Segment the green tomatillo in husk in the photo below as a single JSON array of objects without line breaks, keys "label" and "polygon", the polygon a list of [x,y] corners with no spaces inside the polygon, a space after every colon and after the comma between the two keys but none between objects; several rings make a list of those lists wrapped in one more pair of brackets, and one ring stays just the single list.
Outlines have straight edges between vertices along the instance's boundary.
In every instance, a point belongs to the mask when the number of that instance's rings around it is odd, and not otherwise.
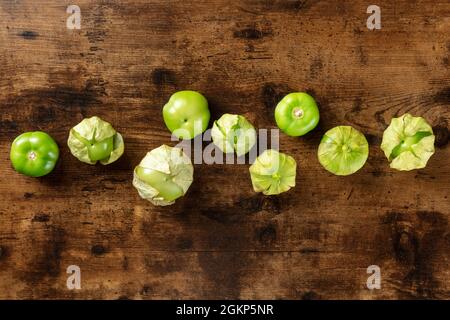
[{"label": "green tomatillo in husk", "polygon": [[189,157],[184,153],[182,149],[175,147],[171,147],[163,145],[147,153],[138,166],[134,170],[133,186],[137,189],[140,196],[154,204],[154,205],[163,206],[174,204],[175,200],[183,196],[187,191],[193,180],[193,166]]},{"label": "green tomatillo in husk", "polygon": [[354,173],[363,167],[368,157],[369,151],[368,143],[365,137],[362,133],[350,126],[338,126],[327,131],[321,140],[318,150],[318,159],[322,166],[328,171],[336,175],[344,176],[349,175]]},{"label": "green tomatillo in husk", "polygon": [[33,177],[40,177],[49,174],[54,168],[59,157],[59,149],[55,141],[46,132],[35,131],[37,132],[26,132],[17,137],[12,143],[10,153],[10,158],[12,165],[16,171],[25,175]]},{"label": "green tomatillo in husk", "polygon": [[246,154],[256,144],[256,131],[251,123],[244,117],[240,115],[228,114],[223,114],[219,120],[215,121],[211,131],[211,136],[215,145],[225,153],[230,153],[234,152],[239,156]]},{"label": "green tomatillo in husk", "polygon": [[286,191],[295,186],[296,172],[296,162],[294,158],[290,156],[272,149],[264,151],[249,168],[253,189],[257,192],[261,192],[265,195],[276,195]]},{"label": "green tomatillo in husk", "polygon": [[405,171],[416,169],[424,168],[428,161],[435,151],[434,147],[435,137],[431,126],[427,123],[425,119],[421,117],[415,117],[409,114],[405,114],[400,117],[392,119],[390,124],[384,132],[381,147],[390,163],[390,167],[398,170]]},{"label": "green tomatillo in husk", "polygon": [[304,135],[315,128],[319,121],[320,116],[318,107],[313,97],[306,93],[300,92],[292,93],[285,96],[277,105],[275,111],[275,119],[278,127],[286,134],[290,136],[300,136]]},{"label": "green tomatillo in husk", "polygon": [[122,136],[113,128],[111,124],[96,116],[84,119],[77,125],[70,130],[68,141],[69,148],[72,154],[81,161],[93,165],[99,161],[101,164],[106,165],[118,160],[124,152],[124,142]]}]

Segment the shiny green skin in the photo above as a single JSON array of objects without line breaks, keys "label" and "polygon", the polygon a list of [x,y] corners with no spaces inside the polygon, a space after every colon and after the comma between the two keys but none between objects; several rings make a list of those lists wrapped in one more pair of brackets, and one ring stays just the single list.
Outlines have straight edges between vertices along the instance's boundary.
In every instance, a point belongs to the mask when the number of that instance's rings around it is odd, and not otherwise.
[{"label": "shiny green skin", "polygon": [[184,195],[182,188],[172,181],[172,177],[170,175],[154,170],[145,168],[138,166],[136,169],[136,173],[139,178],[155,189],[159,191],[159,196],[163,197],[165,201],[173,201],[179,198]]},{"label": "shiny green skin", "polygon": [[49,174],[54,168],[59,157],[59,149],[55,141],[46,133],[38,131],[34,132],[27,132],[20,135],[13,141],[10,152],[10,159],[13,167],[18,172],[31,177],[40,177]]},{"label": "shiny green skin", "polygon": [[320,119],[319,110],[313,97],[306,93],[299,92],[297,93],[291,93],[285,96],[277,105],[275,111],[275,119],[278,127],[286,134],[290,136],[300,136],[304,135],[316,127]]},{"label": "shiny green skin", "polygon": [[195,91],[180,91],[173,94],[167,103],[163,108],[163,115],[164,121],[168,129],[177,137],[181,139],[191,139],[205,131],[208,126],[210,118],[210,112],[208,108],[208,103],[205,97],[201,94]]},{"label": "shiny green skin", "polygon": [[390,157],[391,160],[395,158],[405,151],[409,151],[413,152],[412,147],[412,146],[416,144],[423,138],[432,135],[432,133],[431,132],[419,131],[413,136],[406,137],[398,146],[393,149],[391,154]]},{"label": "shiny green skin", "polygon": [[86,139],[77,133],[73,132],[77,139],[79,139],[88,149],[88,154],[91,161],[98,161],[103,160],[108,158],[113,150],[114,146],[114,136],[108,138],[98,142],[94,138],[91,140]]}]

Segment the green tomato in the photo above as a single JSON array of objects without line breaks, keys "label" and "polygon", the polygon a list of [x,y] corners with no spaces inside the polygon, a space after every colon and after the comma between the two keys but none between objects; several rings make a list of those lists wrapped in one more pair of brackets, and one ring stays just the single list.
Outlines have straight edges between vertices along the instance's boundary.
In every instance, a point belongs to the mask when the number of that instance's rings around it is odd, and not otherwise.
[{"label": "green tomato", "polygon": [[180,91],[173,94],[167,103],[163,108],[163,115],[164,121],[168,129],[177,137],[181,139],[191,139],[202,133],[207,129],[210,118],[210,112],[208,108],[208,103],[205,97],[200,93],[193,91]]},{"label": "green tomato", "polygon": [[318,150],[318,157],[319,161],[324,168],[330,172],[336,175],[346,176],[354,173],[363,167],[368,157],[369,151],[368,143],[365,137],[362,133],[350,126],[338,126],[326,132],[321,141]]},{"label": "green tomato", "polygon": [[34,132],[27,132],[20,135],[13,141],[10,152],[10,159],[15,170],[18,172],[31,177],[40,177],[49,174],[54,168],[59,157],[59,149],[55,141],[46,133],[38,131]]},{"label": "green tomato", "polygon": [[285,133],[290,136],[300,136],[304,135],[315,128],[319,121],[319,110],[313,97],[306,93],[299,92],[297,93],[291,93],[285,96],[277,105],[275,111],[275,119],[278,127]]}]

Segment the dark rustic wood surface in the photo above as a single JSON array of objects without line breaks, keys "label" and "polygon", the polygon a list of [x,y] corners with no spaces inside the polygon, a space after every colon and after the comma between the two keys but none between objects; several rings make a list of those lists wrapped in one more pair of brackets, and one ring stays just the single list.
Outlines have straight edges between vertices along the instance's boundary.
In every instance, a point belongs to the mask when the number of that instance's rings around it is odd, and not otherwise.
[{"label": "dark rustic wood surface", "polygon": [[[449,127],[450,115],[450,4],[448,0],[356,1],[218,0],[210,1],[75,1],[82,9],[82,30],[66,29],[66,7],[74,1],[1,0],[0,5],[0,195],[0,298],[91,298],[114,299],[200,298],[365,299],[450,298],[449,230],[450,206]],[[174,91],[187,88],[201,91],[208,98],[214,119],[226,112],[246,115],[258,128],[274,128],[273,109],[281,97],[292,90],[312,92],[320,105],[322,119],[317,129],[303,138],[280,137],[281,150],[293,156],[299,164],[296,188],[277,197],[265,197],[252,191],[247,165],[195,165],[195,180],[187,195],[171,207],[155,207],[140,198],[131,183],[133,169],[148,150],[165,143],[174,145],[162,120],[161,108]],[[426,169],[409,172],[391,171],[379,147],[382,133],[392,117],[407,112],[427,118],[437,134],[436,151]],[[111,122],[126,140],[126,153],[118,162],[106,167],[85,165],[71,155],[66,144],[69,129],[82,119],[95,114]],[[350,177],[337,177],[325,172],[315,157],[321,135],[332,126],[351,125],[365,133],[370,143],[370,156],[364,169]],[[19,175],[10,168],[9,151],[12,138],[28,130],[43,130],[54,136],[61,148],[61,159],[54,173],[36,180]],[[382,30],[370,32],[366,27],[366,8],[373,3],[382,8]],[[371,291],[366,288],[366,268],[373,264],[381,266],[383,289]],[[82,290],[66,289],[66,267],[73,264],[81,266]]]}]

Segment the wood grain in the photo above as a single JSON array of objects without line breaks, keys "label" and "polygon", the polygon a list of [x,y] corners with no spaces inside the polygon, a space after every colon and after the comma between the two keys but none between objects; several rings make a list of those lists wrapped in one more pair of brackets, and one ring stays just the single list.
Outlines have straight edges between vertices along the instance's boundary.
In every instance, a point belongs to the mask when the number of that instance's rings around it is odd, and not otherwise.
[{"label": "wood grain", "polygon": [[[178,299],[184,298],[211,299],[404,299],[423,298],[450,299],[449,167],[450,75],[450,3],[446,0],[378,1],[382,14],[382,30],[370,32],[366,27],[368,2],[264,0],[152,1],[76,1],[82,12],[81,30],[66,29],[68,1],[4,0],[0,2],[0,153],[0,298],[23,298]],[[162,120],[161,109],[172,92],[182,89],[200,90],[208,99],[214,119],[226,112],[246,115],[258,128],[275,128],[273,109],[281,97],[292,90],[312,93],[320,105],[321,121],[317,129],[301,139],[280,135],[280,149],[296,158],[299,166],[296,188],[277,197],[265,197],[252,191],[247,165],[195,165],[195,180],[187,195],[171,207],[155,207],[141,199],[131,184],[132,169],[149,150],[163,144],[173,144]],[[392,117],[407,112],[423,116],[433,125],[437,138],[437,151],[425,169],[411,172],[391,171],[379,147],[382,133]],[[126,140],[126,154],[116,163],[106,167],[84,165],[71,155],[66,144],[69,129],[82,119],[95,114],[111,122]],[[370,143],[370,158],[363,169],[350,177],[338,177],[328,174],[316,160],[316,150],[322,134],[332,126],[348,124],[364,132]],[[31,180],[12,171],[9,160],[9,146],[14,137],[28,130],[44,130],[56,138],[61,150],[61,159],[55,171],[47,177]],[[78,264],[82,273],[82,290],[66,289],[66,267]],[[366,289],[367,266],[380,265],[382,274],[382,290]]]}]

